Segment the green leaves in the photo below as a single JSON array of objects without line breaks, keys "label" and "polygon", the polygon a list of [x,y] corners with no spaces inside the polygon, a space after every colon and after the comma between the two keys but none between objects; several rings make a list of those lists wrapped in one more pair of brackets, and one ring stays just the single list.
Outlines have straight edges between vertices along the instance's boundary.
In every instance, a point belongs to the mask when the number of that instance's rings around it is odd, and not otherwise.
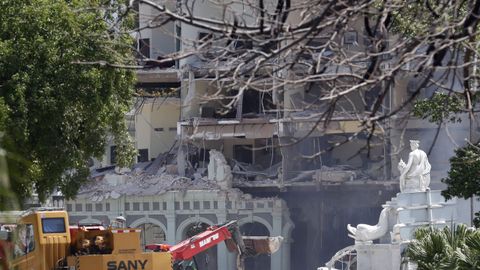
[{"label": "green leaves", "polygon": [[[73,197],[80,184],[86,179],[87,160],[92,156],[99,157],[103,154],[107,137],[111,134],[115,141],[123,142],[118,154],[123,166],[130,164],[135,156],[124,122],[124,116],[131,103],[135,76],[132,71],[91,65],[82,65],[73,63],[87,61],[103,61],[128,65],[133,63],[133,57],[129,46],[132,42],[130,36],[121,32],[113,33],[104,19],[104,9],[95,1],[80,0],[74,1],[32,0],[28,1],[0,1],[0,102],[0,111],[0,131],[6,133],[1,145],[8,151],[7,155],[13,190],[22,198],[27,197],[32,189],[28,187],[34,185],[41,199],[59,185],[68,197]],[[120,23],[116,26],[121,30],[125,27]]]},{"label": "green leaves", "polygon": [[462,111],[465,105],[462,99],[458,98],[455,93],[448,94],[444,93],[436,92],[430,99],[426,99],[415,102],[412,112],[412,114],[416,117],[422,118],[434,123],[439,124],[443,123],[445,121],[460,122],[460,118],[456,114]]}]

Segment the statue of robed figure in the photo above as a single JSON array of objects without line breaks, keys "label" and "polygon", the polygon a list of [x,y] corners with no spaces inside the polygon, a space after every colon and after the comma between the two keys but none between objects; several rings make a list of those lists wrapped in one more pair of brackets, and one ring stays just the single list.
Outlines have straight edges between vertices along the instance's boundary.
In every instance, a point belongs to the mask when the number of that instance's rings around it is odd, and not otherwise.
[{"label": "statue of robed figure", "polygon": [[429,187],[430,181],[430,174],[431,166],[428,160],[427,155],[425,152],[419,149],[419,140],[410,140],[410,146],[412,150],[409,155],[408,162],[406,163],[401,159],[398,165],[398,168],[400,172],[400,192],[421,192],[425,191]]}]

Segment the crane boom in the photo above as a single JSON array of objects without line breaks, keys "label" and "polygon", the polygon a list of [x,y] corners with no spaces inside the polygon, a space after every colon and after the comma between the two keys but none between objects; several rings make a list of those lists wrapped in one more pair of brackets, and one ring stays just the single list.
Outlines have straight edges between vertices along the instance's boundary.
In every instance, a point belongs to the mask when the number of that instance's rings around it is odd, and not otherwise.
[{"label": "crane boom", "polygon": [[192,258],[196,255],[212,247],[217,245],[222,242],[232,238],[232,234],[229,229],[235,222],[235,220],[224,225],[218,226],[211,226],[205,231],[196,235],[177,244],[171,247],[169,250],[173,258],[177,260],[188,260]]},{"label": "crane boom", "polygon": [[224,241],[233,240],[238,247],[241,254],[244,249],[243,242],[236,240],[238,234],[239,236],[238,228],[235,221],[231,221],[222,225],[215,225],[207,228],[207,230],[196,235],[180,242],[176,245],[170,246],[163,244],[153,244],[145,246],[146,249],[157,251],[166,251],[170,252],[175,260],[190,260],[196,255],[210,248],[215,246]]}]

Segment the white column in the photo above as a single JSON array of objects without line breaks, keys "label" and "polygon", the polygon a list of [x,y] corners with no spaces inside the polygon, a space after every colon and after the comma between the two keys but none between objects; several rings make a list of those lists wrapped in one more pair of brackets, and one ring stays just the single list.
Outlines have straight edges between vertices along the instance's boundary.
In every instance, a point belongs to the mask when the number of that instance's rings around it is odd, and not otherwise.
[{"label": "white column", "polygon": [[[282,256],[282,270],[290,270],[290,250],[291,240],[287,238],[285,238],[281,248]],[[283,236],[286,237],[288,236]]]},{"label": "white column", "polygon": [[[272,228],[272,235],[270,236],[281,236],[282,232],[282,215],[281,202],[276,200],[275,205],[272,214],[273,221]],[[282,269],[282,259],[283,245],[281,245],[280,250],[271,255],[271,270],[278,270]]]},{"label": "white column", "polygon": [[166,195],[170,198],[169,199],[167,203],[167,214],[166,212],[167,225],[166,240],[168,244],[173,245],[177,243],[176,234],[176,225],[175,204],[175,193],[171,192]]},{"label": "white column", "polygon": [[176,232],[176,227],[175,214],[166,214],[167,224],[166,240],[168,244],[173,245],[177,242],[175,238]]},{"label": "white column", "polygon": [[[217,246],[217,269],[228,270],[229,270],[228,259],[228,250],[227,250],[225,245],[221,244]],[[226,222],[226,213],[217,213],[217,223],[220,224]]]}]

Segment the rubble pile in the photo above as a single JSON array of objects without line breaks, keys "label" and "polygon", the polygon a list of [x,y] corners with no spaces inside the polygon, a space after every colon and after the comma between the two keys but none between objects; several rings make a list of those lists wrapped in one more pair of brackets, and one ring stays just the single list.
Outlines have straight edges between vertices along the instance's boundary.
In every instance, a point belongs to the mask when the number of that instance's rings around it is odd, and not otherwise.
[{"label": "rubble pile", "polygon": [[220,189],[216,183],[203,178],[192,179],[175,175],[164,173],[158,175],[142,174],[122,174],[110,173],[104,175],[102,179],[93,180],[82,186],[77,196],[87,198],[93,201],[102,201],[110,198],[117,199],[122,195],[131,196],[141,196],[158,195],[173,190],[203,190]]}]

